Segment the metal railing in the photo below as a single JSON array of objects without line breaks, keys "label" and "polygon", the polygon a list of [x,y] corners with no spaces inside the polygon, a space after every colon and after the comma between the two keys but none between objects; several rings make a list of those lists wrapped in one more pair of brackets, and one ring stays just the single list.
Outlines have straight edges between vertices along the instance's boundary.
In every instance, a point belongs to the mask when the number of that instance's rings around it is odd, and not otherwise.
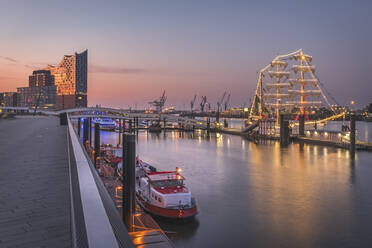
[{"label": "metal railing", "polygon": [[132,242],[117,210],[112,200],[99,177],[83,146],[80,142],[71,122],[70,118],[67,118],[68,130],[68,146],[70,166],[71,202],[72,202],[71,213],[72,219],[73,241],[74,247],[105,247],[109,248],[124,247],[134,247]]}]

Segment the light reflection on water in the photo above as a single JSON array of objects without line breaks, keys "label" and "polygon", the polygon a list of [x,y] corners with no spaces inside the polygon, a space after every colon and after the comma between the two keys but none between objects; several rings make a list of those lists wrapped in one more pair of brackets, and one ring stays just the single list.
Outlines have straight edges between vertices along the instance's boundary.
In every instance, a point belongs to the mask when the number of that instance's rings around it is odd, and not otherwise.
[{"label": "light reflection on water", "polygon": [[[238,136],[219,134],[208,136],[204,132],[186,133],[175,131],[158,134],[143,132],[138,133],[137,152],[142,159],[152,164],[161,170],[170,170],[178,166],[182,168],[188,186],[197,200],[200,212],[194,222],[183,224],[176,224],[159,221],[162,228],[167,231],[177,247],[318,247],[370,246],[372,240],[369,230],[372,224],[372,187],[371,183],[372,173],[372,153],[358,152],[354,163],[349,160],[349,152],[341,149],[303,144],[292,144],[286,148],[281,148],[278,142],[264,141],[257,144],[245,140]],[[102,132],[101,142],[116,144],[118,140],[118,133]]]}]

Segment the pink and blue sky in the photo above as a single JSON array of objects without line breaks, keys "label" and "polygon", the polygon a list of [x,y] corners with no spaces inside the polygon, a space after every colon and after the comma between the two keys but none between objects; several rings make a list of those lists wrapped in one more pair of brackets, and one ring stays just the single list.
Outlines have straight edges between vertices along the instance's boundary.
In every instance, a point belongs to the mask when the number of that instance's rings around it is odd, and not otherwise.
[{"label": "pink and blue sky", "polygon": [[231,92],[231,105],[241,106],[252,98],[257,81],[257,71],[266,65],[273,57],[302,48],[313,57],[313,63],[317,69],[317,74],[330,93],[342,104],[347,104],[352,98],[359,107],[372,102],[371,71],[372,67],[371,50],[372,39],[371,24],[372,3],[368,1],[276,1],[200,0],[106,1],[0,0],[0,91],[15,91],[16,87],[27,86],[28,78],[34,68],[41,68],[48,64],[57,64],[65,54],[70,54],[88,49],[88,104],[118,107],[147,107],[147,102],[160,96],[164,89],[168,94],[167,106],[187,107],[194,94],[206,95],[213,106],[225,90]]}]

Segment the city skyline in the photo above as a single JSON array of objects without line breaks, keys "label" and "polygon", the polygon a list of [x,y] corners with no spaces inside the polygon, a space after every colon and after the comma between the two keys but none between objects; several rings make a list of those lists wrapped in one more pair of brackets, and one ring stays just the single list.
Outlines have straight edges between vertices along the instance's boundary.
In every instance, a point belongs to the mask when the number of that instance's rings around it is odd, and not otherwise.
[{"label": "city skyline", "polygon": [[[213,5],[194,1],[182,2],[161,1],[157,3],[140,3],[112,1],[108,4],[92,1],[74,5],[70,2],[65,3],[37,1],[30,3],[26,1],[9,1],[1,11],[0,19],[4,34],[4,39],[0,45],[0,91],[12,91],[27,84],[28,76],[36,69],[44,68],[49,64],[57,64],[61,55],[89,50],[88,66],[88,106],[99,105],[115,107],[148,107],[148,102],[158,98],[165,89],[168,95],[167,106],[187,107],[194,94],[198,94],[198,102],[204,94],[214,106],[225,90],[232,93],[231,106],[240,106],[252,99],[258,76],[257,72],[276,56],[302,48],[313,57],[319,78],[340,104],[347,104],[354,99],[357,107],[363,107],[371,102],[368,71],[371,66],[368,49],[372,39],[370,33],[366,31],[371,20],[367,13],[370,8],[368,1],[360,1],[352,3],[346,1],[301,3],[288,1],[280,4],[272,1],[261,3],[247,3],[239,0],[230,5],[216,0]],[[45,19],[36,16],[35,11],[43,11]],[[271,5],[270,9],[265,9],[265,4]],[[65,11],[58,11],[61,7]]]}]

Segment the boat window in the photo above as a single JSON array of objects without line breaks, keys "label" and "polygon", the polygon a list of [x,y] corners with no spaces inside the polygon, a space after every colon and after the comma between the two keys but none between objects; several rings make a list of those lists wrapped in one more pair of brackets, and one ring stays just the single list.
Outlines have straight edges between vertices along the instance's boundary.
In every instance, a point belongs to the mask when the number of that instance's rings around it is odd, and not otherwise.
[{"label": "boat window", "polygon": [[158,199],[156,195],[155,196],[155,200],[157,200]]},{"label": "boat window", "polygon": [[162,202],[160,196],[158,199],[159,202]]},{"label": "boat window", "polygon": [[156,181],[152,183],[155,188],[168,187],[184,186],[183,185],[183,180],[166,180],[162,181]]}]

